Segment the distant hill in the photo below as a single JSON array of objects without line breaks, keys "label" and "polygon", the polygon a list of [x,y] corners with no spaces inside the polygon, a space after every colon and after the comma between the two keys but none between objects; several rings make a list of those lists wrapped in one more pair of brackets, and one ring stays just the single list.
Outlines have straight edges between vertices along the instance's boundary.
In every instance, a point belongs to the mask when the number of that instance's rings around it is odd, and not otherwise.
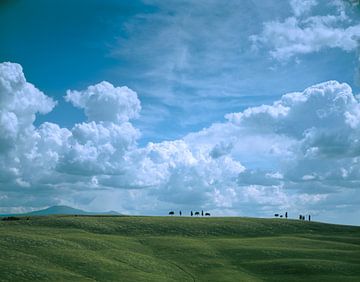
[{"label": "distant hill", "polygon": [[82,210],[73,208],[68,206],[52,206],[52,207],[27,213],[25,214],[30,215],[47,215],[64,214],[62,215],[69,214],[87,214],[87,212]]},{"label": "distant hill", "polygon": [[[34,211],[28,213],[18,214],[19,215],[38,215],[36,216],[47,215],[120,215],[120,214],[114,211],[100,212],[88,212],[83,210],[77,209],[67,206],[60,205],[58,206],[53,206],[45,209]],[[6,216],[15,215],[13,214],[8,214],[4,215],[0,215],[1,216]]]}]

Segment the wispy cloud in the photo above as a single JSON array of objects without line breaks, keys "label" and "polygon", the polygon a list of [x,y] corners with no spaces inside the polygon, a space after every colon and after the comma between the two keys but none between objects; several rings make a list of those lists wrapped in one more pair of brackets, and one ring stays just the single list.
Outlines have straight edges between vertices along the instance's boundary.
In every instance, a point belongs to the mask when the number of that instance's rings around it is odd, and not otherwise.
[{"label": "wispy cloud", "polygon": [[[204,126],[204,122],[199,119],[200,116],[211,121],[218,119],[231,108],[236,97],[238,104],[242,102],[240,98],[255,94],[251,92],[251,78],[258,74],[264,67],[253,63],[254,59],[250,47],[248,35],[258,29],[254,22],[261,22],[264,16],[263,10],[272,9],[270,5],[259,5],[251,1],[229,1],[222,3],[215,1],[185,1],[168,3],[161,1],[145,1],[146,4],[155,8],[150,12],[142,13],[125,23],[116,43],[111,49],[110,55],[122,62],[124,60],[139,71],[135,72],[140,83],[136,85],[137,89],[144,101],[148,99],[155,100],[164,105],[173,109],[177,114],[173,116],[173,122],[181,128],[185,128],[189,131]],[[141,118],[144,122],[153,115],[161,116],[161,113],[152,112],[148,109]],[[268,93],[258,94],[257,100],[264,101]],[[114,74],[119,71],[115,67]],[[201,115],[195,114],[202,111]],[[184,117],[187,121],[185,126]],[[228,100],[229,96],[233,101]]]}]

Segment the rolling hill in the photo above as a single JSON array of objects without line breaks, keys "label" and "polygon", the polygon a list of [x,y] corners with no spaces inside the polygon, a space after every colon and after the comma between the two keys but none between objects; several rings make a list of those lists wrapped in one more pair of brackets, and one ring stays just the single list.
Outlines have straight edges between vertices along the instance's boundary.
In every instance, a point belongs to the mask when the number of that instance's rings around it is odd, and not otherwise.
[{"label": "rolling hill", "polygon": [[83,216],[62,215],[64,216],[35,216],[25,217],[15,221],[0,221],[0,281],[21,281],[25,280],[48,281],[360,281],[360,227],[335,225],[293,220],[275,219],[239,218],[231,217],[219,218],[160,217]]}]

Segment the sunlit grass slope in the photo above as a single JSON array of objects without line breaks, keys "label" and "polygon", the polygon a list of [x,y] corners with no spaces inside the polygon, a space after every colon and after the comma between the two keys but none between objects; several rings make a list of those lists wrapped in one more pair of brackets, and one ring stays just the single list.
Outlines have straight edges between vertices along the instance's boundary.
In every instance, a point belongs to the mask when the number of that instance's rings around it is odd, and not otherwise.
[{"label": "sunlit grass slope", "polygon": [[24,218],[17,221],[0,221],[0,281],[40,280],[65,281],[232,281],[360,281],[360,227],[343,226],[281,219],[157,217],[84,216],[49,216]]}]

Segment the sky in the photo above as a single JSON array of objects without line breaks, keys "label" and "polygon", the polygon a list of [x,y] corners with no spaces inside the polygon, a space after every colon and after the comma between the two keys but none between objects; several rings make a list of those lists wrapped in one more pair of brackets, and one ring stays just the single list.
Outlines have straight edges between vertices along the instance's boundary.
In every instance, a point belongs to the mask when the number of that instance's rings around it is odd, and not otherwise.
[{"label": "sky", "polygon": [[188,212],[202,209],[219,216],[245,216],[268,217],[287,211],[290,217],[297,218],[299,214],[311,214],[313,219],[327,222],[360,225],[360,49],[360,5],[356,0],[260,0],[224,1],[208,0],[158,1],[154,0],[128,1],[107,0],[47,1],[6,0],[0,2],[0,213],[29,211],[53,205],[66,205],[91,211],[113,210],[126,214],[165,215],[171,210]]}]

